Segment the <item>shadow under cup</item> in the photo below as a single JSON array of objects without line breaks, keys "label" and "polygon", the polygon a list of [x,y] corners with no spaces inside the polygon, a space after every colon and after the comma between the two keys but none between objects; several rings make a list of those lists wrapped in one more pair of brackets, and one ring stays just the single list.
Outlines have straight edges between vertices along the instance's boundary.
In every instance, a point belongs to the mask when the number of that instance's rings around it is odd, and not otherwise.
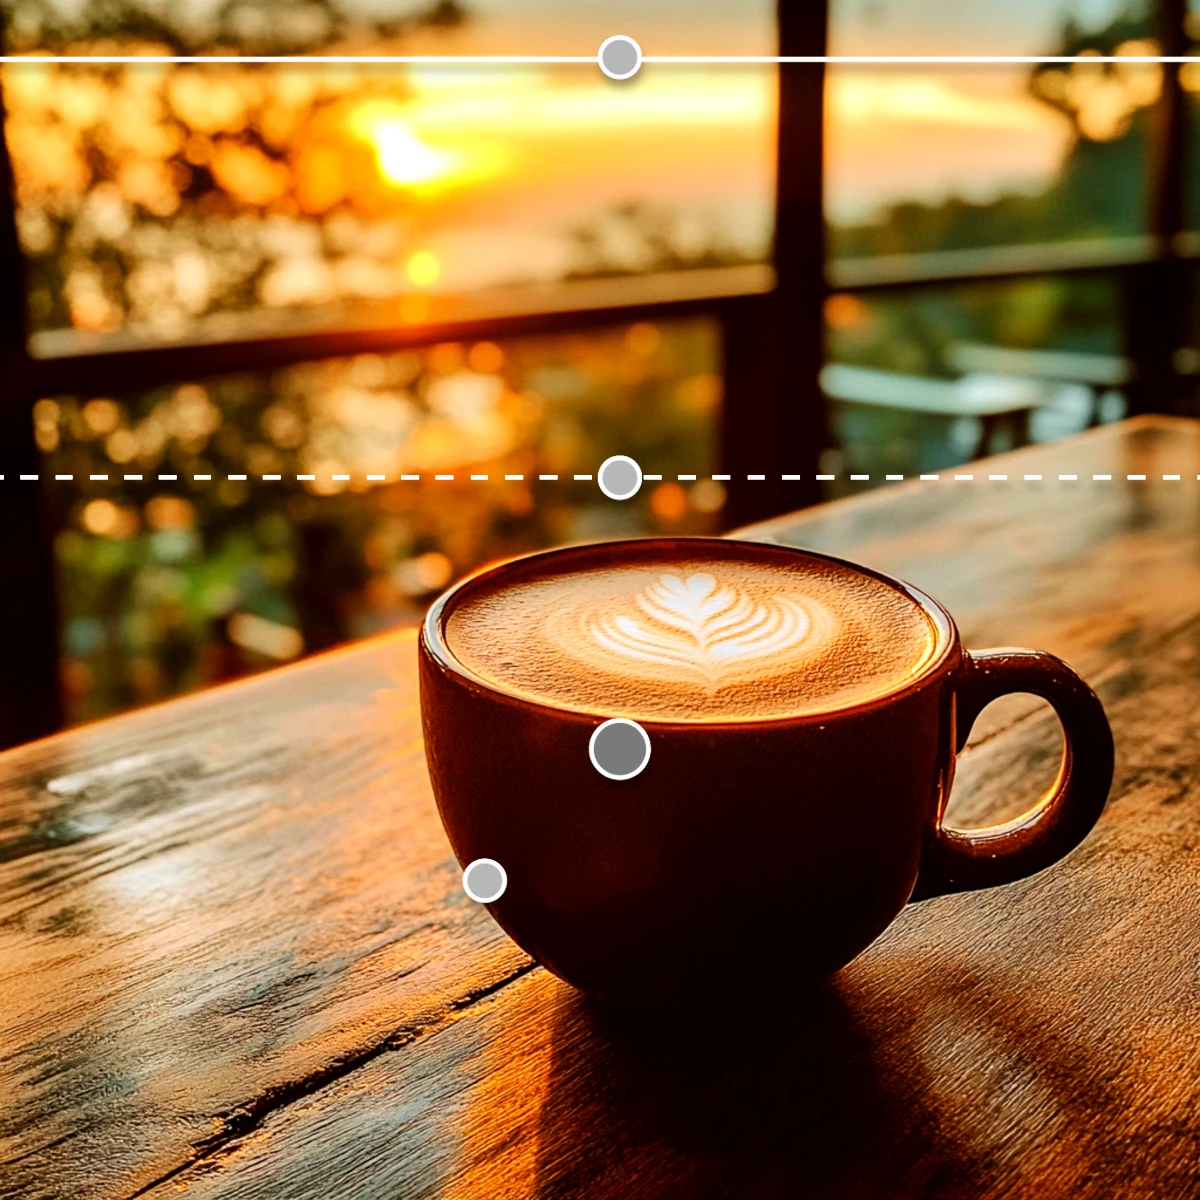
[{"label": "shadow under cup", "polygon": [[[495,859],[507,872],[507,889],[489,910],[515,941],[556,975],[601,999],[643,1007],[688,993],[803,986],[829,976],[872,943],[910,899],[997,884],[1033,873],[1068,853],[1087,833],[1103,809],[1112,775],[1112,737],[1098,699],[1070,668],[1049,654],[1017,650],[966,653],[947,611],[902,581],[827,556],[766,544],[701,537],[600,543],[545,552],[487,568],[456,585],[430,607],[419,643],[421,705],[427,760],[438,807],[457,860]],[[533,700],[468,671],[446,644],[446,622],[457,606],[476,593],[600,567],[670,564],[672,558],[808,573],[835,565],[893,588],[922,609],[934,632],[934,648],[916,671],[870,700],[797,716],[640,721],[652,748],[645,770],[625,781],[604,777],[588,756],[591,734],[612,715]],[[941,825],[956,760],[974,718],[993,698],[1015,690],[1041,695],[1055,707],[1066,732],[1063,764],[1055,787],[1022,818],[995,829],[956,832]]]}]

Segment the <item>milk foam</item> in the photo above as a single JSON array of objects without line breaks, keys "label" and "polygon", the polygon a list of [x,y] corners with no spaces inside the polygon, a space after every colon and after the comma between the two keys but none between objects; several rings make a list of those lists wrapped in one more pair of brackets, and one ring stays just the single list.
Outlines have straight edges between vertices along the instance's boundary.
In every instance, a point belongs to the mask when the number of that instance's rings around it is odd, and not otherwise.
[{"label": "milk foam", "polygon": [[802,591],[755,591],[733,578],[728,567],[718,575],[706,570],[687,574],[664,572],[620,603],[591,604],[548,617],[545,632],[564,653],[598,669],[628,673],[641,679],[671,682],[690,680],[712,693],[735,680],[776,676],[797,654],[810,653],[830,638],[835,627],[831,613]]},{"label": "milk foam", "polygon": [[579,566],[556,575],[535,565],[464,590],[442,622],[450,652],[471,672],[501,689],[545,703],[604,716],[703,721],[806,714],[856,703],[884,693],[915,675],[931,656],[938,641],[931,620],[914,600],[887,584],[846,567],[797,554],[782,561],[754,561],[767,552],[758,548],[732,559],[671,556],[619,565]]}]

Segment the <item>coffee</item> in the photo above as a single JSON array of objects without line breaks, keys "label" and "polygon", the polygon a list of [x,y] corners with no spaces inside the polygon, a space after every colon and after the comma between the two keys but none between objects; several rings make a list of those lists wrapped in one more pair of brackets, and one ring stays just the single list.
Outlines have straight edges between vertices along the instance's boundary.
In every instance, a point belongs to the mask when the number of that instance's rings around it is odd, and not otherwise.
[{"label": "coffee", "polygon": [[539,703],[604,716],[698,722],[751,720],[832,711],[888,694],[912,680],[930,660],[938,644],[935,627],[921,606],[895,586],[826,559],[791,553],[785,562],[744,548],[739,553],[686,552],[686,542],[678,549],[646,549],[618,563],[599,562],[572,568],[555,559],[527,561],[520,570],[466,587],[444,620],[447,647],[469,672],[495,687]]}]

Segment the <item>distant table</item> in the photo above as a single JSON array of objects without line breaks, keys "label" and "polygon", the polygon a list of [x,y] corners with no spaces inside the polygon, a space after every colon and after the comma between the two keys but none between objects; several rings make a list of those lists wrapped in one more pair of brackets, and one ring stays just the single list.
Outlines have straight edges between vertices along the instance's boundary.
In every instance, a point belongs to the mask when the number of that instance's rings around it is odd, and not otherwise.
[{"label": "distant table", "polygon": [[[254,679],[87,727],[0,755],[0,1197],[76,1200],[435,1200],[692,1200],[696,1198],[1190,1198],[1200,1189],[1200,423],[1147,418],[961,468],[975,479],[908,482],[745,530],[742,535],[839,552],[910,579],[947,603],[970,646],[1033,645],[1066,656],[1100,691],[1116,731],[1117,773],[1108,812],[1078,852],[1039,876],[995,891],[941,898],[908,908],[884,937],[817,996],[746,993],[737,1006],[713,1007],[701,987],[689,1009],[633,1018],[600,1010],[530,962],[464,894],[428,788],[419,731],[413,635],[387,636]],[[990,709],[963,758],[953,806],[958,824],[983,823],[1025,807],[1056,770],[1060,735],[1041,703],[1021,697]],[[737,945],[712,946],[712,973],[739,972]]]}]

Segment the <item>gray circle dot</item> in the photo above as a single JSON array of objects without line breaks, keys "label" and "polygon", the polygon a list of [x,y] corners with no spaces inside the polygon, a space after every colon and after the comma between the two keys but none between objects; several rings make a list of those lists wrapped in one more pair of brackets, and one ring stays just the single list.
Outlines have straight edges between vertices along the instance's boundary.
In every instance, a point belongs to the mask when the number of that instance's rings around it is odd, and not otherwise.
[{"label": "gray circle dot", "polygon": [[479,903],[490,903],[500,898],[505,892],[507,885],[507,875],[503,867],[494,860],[485,858],[473,861],[463,870],[462,882],[464,890],[469,897]]},{"label": "gray circle dot", "polygon": [[626,79],[635,74],[640,67],[642,55],[640,47],[634,39],[623,35],[616,35],[609,38],[601,45],[598,55],[599,65],[606,75],[615,79]]},{"label": "gray circle dot", "polygon": [[592,734],[589,744],[589,755],[595,768],[606,777],[617,780],[626,780],[640,774],[649,761],[651,748],[648,733],[636,722],[623,718],[615,718],[600,724]]},{"label": "gray circle dot", "polygon": [[606,459],[599,469],[597,476],[598,483],[603,493],[611,499],[624,500],[632,498],[640,489],[642,482],[642,472],[636,461],[624,455],[617,455]]}]

